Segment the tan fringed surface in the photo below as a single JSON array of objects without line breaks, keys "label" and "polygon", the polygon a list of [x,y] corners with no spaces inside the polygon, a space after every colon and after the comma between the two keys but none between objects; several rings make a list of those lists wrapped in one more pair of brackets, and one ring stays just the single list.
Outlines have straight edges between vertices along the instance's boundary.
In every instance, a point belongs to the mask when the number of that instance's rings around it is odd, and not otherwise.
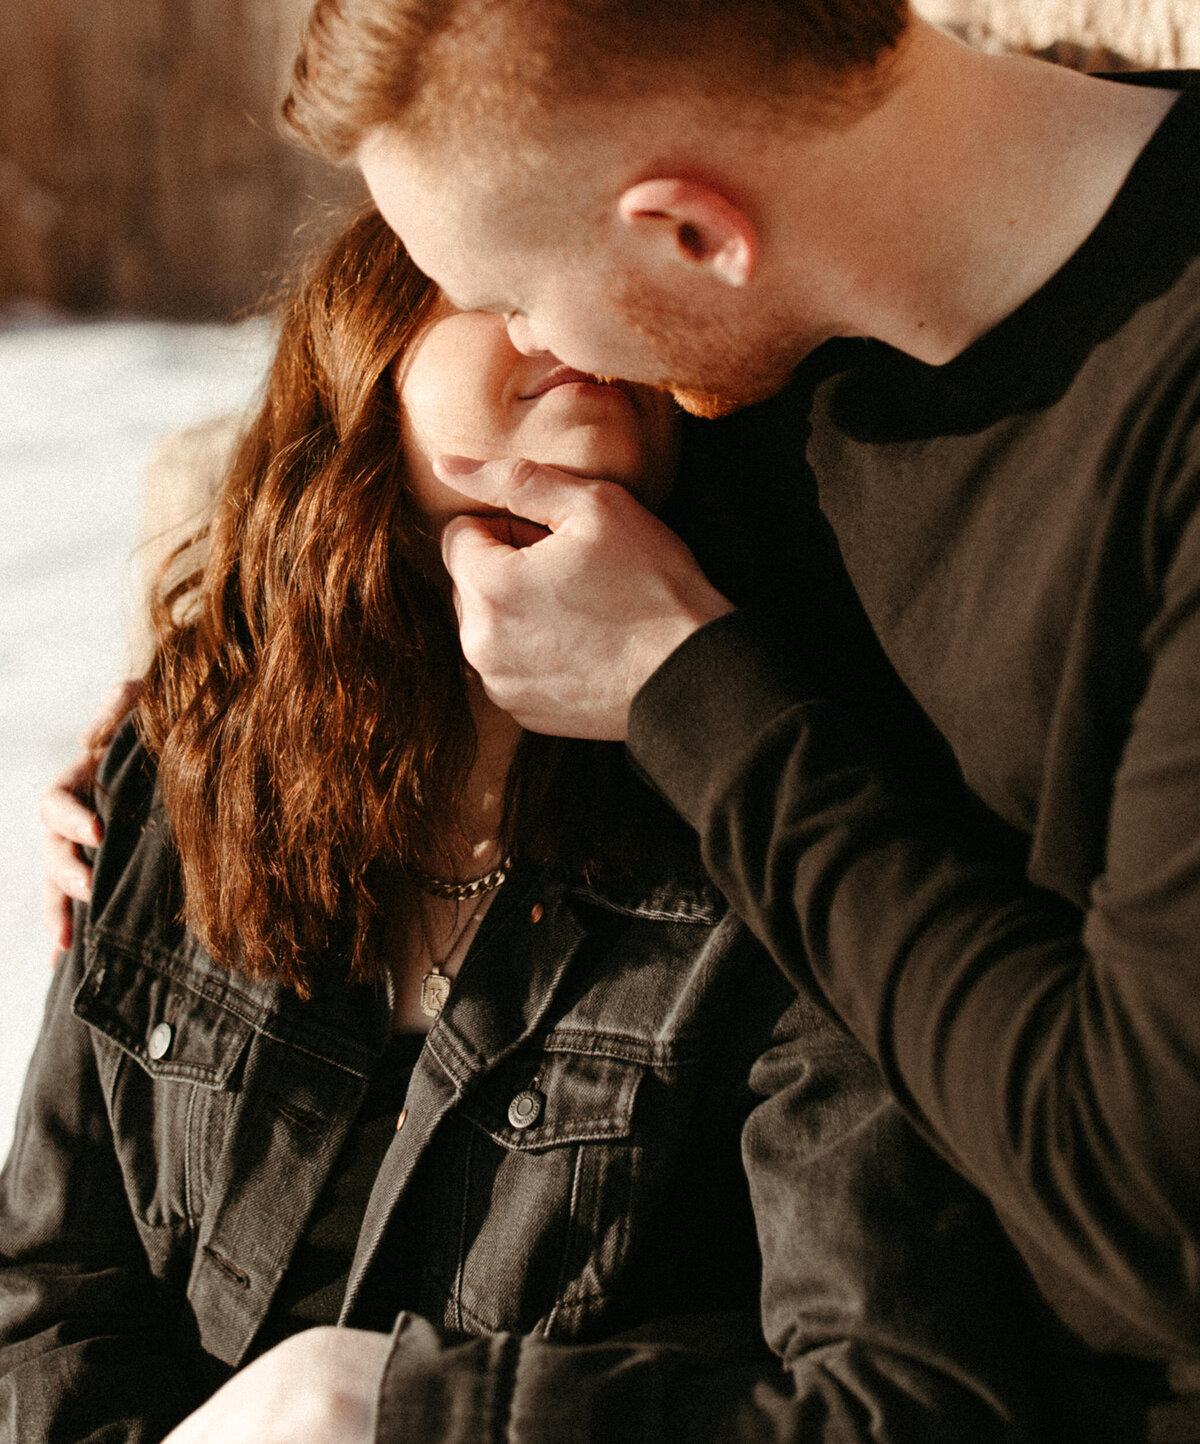
[{"label": "tan fringed surface", "polygon": [[918,11],[928,20],[957,29],[972,43],[1030,51],[1056,50],[1055,58],[1089,69],[1106,67],[1110,62],[1103,52],[1122,58],[1129,64],[1149,68],[1200,68],[1200,3],[1196,0],[915,0]]},{"label": "tan fringed surface", "polygon": [[[166,437],[157,448],[147,472],[139,542],[134,556],[136,599],[130,635],[131,675],[139,675],[149,662],[152,648],[148,603],[150,588],[157,573],[178,545],[196,533],[211,517],[214,499],[248,415],[223,414]],[[172,562],[168,577],[177,581],[202,562],[203,547],[186,552]]]}]

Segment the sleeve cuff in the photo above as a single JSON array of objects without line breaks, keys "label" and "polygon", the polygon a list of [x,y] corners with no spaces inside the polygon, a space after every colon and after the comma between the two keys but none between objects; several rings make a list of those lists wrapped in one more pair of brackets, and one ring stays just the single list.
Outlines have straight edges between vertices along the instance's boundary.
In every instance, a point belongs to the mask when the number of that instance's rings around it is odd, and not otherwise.
[{"label": "sleeve cuff", "polygon": [[635,696],[630,712],[627,745],[635,762],[678,812],[695,827],[700,828],[713,800],[756,738],[788,712],[817,696],[817,688],[793,655],[786,654],[758,615],[748,610],[729,613],[695,632],[660,665]]},{"label": "sleeve cuff", "polygon": [[445,1345],[429,1322],[417,1315],[403,1311],[397,1318],[381,1380],[376,1409],[375,1444],[407,1444],[413,1440],[436,1441],[440,1444],[499,1444],[507,1438],[519,1341],[511,1334],[497,1334]]}]

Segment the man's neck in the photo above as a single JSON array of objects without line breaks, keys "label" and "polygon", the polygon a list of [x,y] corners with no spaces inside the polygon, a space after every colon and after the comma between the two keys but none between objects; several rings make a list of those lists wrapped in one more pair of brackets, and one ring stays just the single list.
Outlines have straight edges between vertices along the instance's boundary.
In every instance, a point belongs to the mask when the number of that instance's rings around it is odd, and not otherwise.
[{"label": "man's neck", "polygon": [[895,90],[878,110],[847,130],[800,141],[801,155],[793,154],[787,233],[797,239],[784,289],[791,285],[809,312],[823,304],[830,334],[870,335],[933,365],[950,361],[1039,290],[1094,230],[1175,98],[1174,92],[1102,82],[1031,59],[979,55],[920,22],[914,26]]}]

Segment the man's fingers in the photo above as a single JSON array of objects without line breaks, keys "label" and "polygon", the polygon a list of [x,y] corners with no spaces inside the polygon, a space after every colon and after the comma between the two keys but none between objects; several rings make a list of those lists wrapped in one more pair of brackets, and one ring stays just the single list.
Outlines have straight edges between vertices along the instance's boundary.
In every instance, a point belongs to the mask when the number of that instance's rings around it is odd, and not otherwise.
[{"label": "man's fingers", "polygon": [[511,553],[515,545],[509,518],[462,515],[451,519],[443,529],[441,539],[442,556],[447,569],[456,581],[460,571],[464,573],[477,566],[488,556]]},{"label": "man's fingers", "polygon": [[91,890],[92,870],[78,855],[73,845],[64,838],[48,832],[43,839],[42,850],[48,881],[68,896],[84,901],[89,899]]},{"label": "man's fingers", "polygon": [[91,758],[73,764],[61,774],[39,800],[39,815],[43,824],[50,833],[82,846],[95,846],[102,840],[103,828],[99,818],[80,799],[80,795],[88,795],[96,771]]},{"label": "man's fingers", "polygon": [[475,463],[463,458],[442,456],[434,461],[434,470],[440,480],[474,501],[499,507],[556,532],[577,513],[586,483],[580,478],[550,466],[541,466],[523,459]]},{"label": "man's fingers", "polygon": [[134,705],[142,689],[141,679],[129,679],[115,684],[106,692],[93,717],[79,737],[79,745],[88,750],[95,750],[105,747],[110,740],[118,724]]},{"label": "man's fingers", "polygon": [[497,555],[527,548],[553,535],[549,529],[521,517],[463,515],[452,519],[443,529],[441,543],[443,561],[452,578],[462,575],[459,570],[475,566],[489,553]]},{"label": "man's fingers", "polygon": [[56,963],[58,952],[67,950],[71,945],[73,930],[73,919],[70,899],[48,879],[43,882],[43,921],[45,929],[55,947],[51,957],[51,968]]},{"label": "man's fingers", "polygon": [[485,516],[478,518],[496,541],[517,550],[530,546],[554,534],[548,528],[519,516]]},{"label": "man's fingers", "polygon": [[111,686],[79,740],[84,753],[59,774],[39,800],[39,815],[47,831],[42,848],[46,871],[43,887],[43,922],[57,949],[64,950],[70,946],[73,933],[71,899],[87,901],[91,895],[92,870],[79,854],[78,847],[96,847],[103,838],[103,823],[85,803],[90,796],[100,757],[118,724],[136,702],[142,687],[141,680],[128,680]]}]

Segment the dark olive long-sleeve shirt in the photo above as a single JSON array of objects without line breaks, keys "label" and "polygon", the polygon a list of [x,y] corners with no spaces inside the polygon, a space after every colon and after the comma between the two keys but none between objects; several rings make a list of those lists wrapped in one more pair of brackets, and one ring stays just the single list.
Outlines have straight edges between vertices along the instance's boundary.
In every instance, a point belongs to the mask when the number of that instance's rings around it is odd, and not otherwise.
[{"label": "dark olive long-sleeve shirt", "polygon": [[1200,87],[1186,77],[1158,77],[1184,90],[1099,227],[1063,269],[1021,309],[948,366],[930,368],[875,342],[836,343],[814,358],[805,402],[812,404],[807,476],[859,600],[892,667],[948,747],[966,788],[922,786],[921,767],[863,702],[838,695],[813,659],[837,618],[803,612],[783,637],[746,611],[704,628],[665,663],[634,702],[629,746],[641,767],[699,830],[713,875],[787,969],[814,974],[919,1125],[991,1199],[1061,1315],[1096,1349],[1177,1362],[1200,1354]]}]

